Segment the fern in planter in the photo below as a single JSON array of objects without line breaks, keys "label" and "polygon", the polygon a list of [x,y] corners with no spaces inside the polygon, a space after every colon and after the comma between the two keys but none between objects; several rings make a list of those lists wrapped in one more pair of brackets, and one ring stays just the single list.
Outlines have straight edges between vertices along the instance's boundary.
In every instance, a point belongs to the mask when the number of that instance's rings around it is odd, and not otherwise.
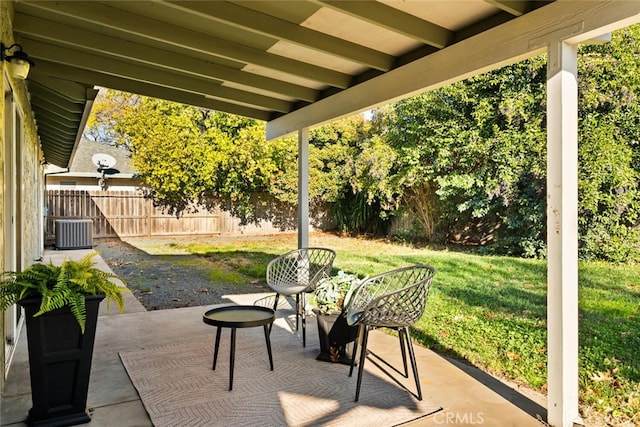
[{"label": "fern in planter", "polygon": [[92,259],[98,252],[93,252],[77,261],[71,260],[66,260],[59,266],[48,264],[35,264],[20,272],[3,272],[0,284],[0,310],[4,310],[21,300],[32,297],[41,297],[41,306],[35,316],[68,306],[84,334],[86,318],[85,295],[105,294],[108,308],[112,300],[118,305],[120,312],[124,312],[124,292],[128,292],[128,288],[119,286],[109,279],[123,280],[116,275],[103,271],[95,267]]}]

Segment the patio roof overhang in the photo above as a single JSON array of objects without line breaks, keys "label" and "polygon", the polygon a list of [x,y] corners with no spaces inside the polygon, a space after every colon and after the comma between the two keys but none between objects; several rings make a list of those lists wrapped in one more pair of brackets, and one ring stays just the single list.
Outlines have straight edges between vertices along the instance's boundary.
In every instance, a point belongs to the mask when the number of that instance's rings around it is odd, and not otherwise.
[{"label": "patio roof overhang", "polygon": [[570,22],[588,19],[596,8],[592,2],[515,1],[505,0],[419,1],[382,0],[378,1],[148,1],[23,1],[15,2],[14,36],[36,63],[28,79],[31,100],[46,161],[67,168],[98,85],[269,121],[268,136],[272,138],[393,100],[451,82],[543,51],[543,45],[531,45],[529,41]]},{"label": "patio roof overhang", "polygon": [[36,63],[28,79],[31,101],[46,161],[67,168],[96,94],[95,86],[107,87],[246,116],[267,121],[269,139],[312,126],[477,74],[545,51],[545,36],[569,27],[571,33],[583,34],[629,17],[629,2],[523,1],[495,0],[405,1],[392,0],[366,1],[309,0],[305,1],[61,1],[23,1],[15,2],[14,36]]}]

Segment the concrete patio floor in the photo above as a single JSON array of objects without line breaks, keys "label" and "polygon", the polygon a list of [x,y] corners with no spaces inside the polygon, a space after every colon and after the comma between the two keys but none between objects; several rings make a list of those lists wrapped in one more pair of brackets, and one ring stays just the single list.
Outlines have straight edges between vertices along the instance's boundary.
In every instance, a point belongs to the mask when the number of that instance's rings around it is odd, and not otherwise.
[{"label": "concrete patio floor", "polygon": [[[90,426],[152,426],[149,417],[119,358],[120,351],[157,346],[173,342],[183,342],[204,336],[213,339],[212,328],[202,322],[202,315],[210,306],[183,308],[167,310],[148,311],[130,294],[126,295],[126,313],[120,314],[114,307],[109,314],[102,306],[97,330],[88,400],[92,418]],[[425,348],[414,346],[416,354],[424,398],[443,407],[443,412],[406,424],[410,426],[457,426],[474,425],[527,427],[543,425],[546,418],[546,398],[539,394],[511,386],[477,369],[441,356]],[[2,395],[0,425],[5,426],[23,426],[31,403],[25,328],[23,328]],[[401,364],[397,338],[379,331],[373,331],[370,336],[369,348],[388,361]],[[71,250],[67,251],[47,251],[44,258],[59,262],[65,257],[78,258],[91,250]],[[250,304],[266,294],[232,295],[228,297],[230,303]],[[110,271],[106,263],[98,255],[95,260],[100,268]],[[274,349],[274,360],[278,356]],[[213,419],[210,425],[217,425]]]}]

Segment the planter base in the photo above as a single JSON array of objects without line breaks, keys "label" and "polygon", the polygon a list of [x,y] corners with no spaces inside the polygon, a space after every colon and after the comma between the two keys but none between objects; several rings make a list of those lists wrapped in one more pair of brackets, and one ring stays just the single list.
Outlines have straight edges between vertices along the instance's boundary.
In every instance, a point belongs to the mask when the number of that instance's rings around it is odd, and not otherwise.
[{"label": "planter base", "polygon": [[27,426],[40,427],[62,427],[78,425],[87,423],[91,421],[91,417],[85,411],[72,413],[50,417],[43,419],[33,419],[31,412],[31,410],[26,422]]},{"label": "planter base", "polygon": [[[338,363],[347,365],[351,365],[351,356],[353,349],[353,343],[350,343],[342,348],[338,347],[338,355],[336,359],[336,354],[330,351],[326,353],[322,351],[316,358],[316,360],[335,363]],[[355,364],[357,366],[357,359]]]},{"label": "planter base", "polygon": [[83,335],[75,318],[67,306],[35,317],[39,309],[41,298],[24,299],[18,302],[25,310],[32,401],[33,405],[28,414],[27,425],[36,426],[62,427],[86,423],[92,420],[86,412],[86,406],[94,342],[100,301],[104,299],[104,295],[85,297],[86,313],[85,333]]},{"label": "planter base", "polygon": [[331,314],[316,312],[321,353],[317,356],[317,360],[350,365],[353,351],[354,342],[357,338],[358,327],[349,326],[346,322],[346,318],[340,314]]}]

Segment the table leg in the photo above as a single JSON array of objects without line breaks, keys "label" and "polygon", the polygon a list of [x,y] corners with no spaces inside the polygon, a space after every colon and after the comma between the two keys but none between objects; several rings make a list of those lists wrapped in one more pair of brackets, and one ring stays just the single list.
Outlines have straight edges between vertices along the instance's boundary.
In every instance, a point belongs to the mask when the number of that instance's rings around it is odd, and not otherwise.
[{"label": "table leg", "polygon": [[266,325],[264,325],[264,329],[265,337],[268,353],[270,363],[270,367],[272,371],[274,370],[273,363],[272,353],[270,339],[270,335],[269,331],[270,329],[271,328]]},{"label": "table leg", "polygon": [[215,370],[217,361],[218,352],[220,340],[221,332],[221,327],[218,326],[216,332],[216,336],[214,348],[214,354],[213,361],[212,370]]},{"label": "table leg", "polygon": [[235,355],[236,333],[236,328],[231,328],[231,339],[230,362],[230,368],[229,387],[229,391],[231,391],[233,386],[234,363]]}]

